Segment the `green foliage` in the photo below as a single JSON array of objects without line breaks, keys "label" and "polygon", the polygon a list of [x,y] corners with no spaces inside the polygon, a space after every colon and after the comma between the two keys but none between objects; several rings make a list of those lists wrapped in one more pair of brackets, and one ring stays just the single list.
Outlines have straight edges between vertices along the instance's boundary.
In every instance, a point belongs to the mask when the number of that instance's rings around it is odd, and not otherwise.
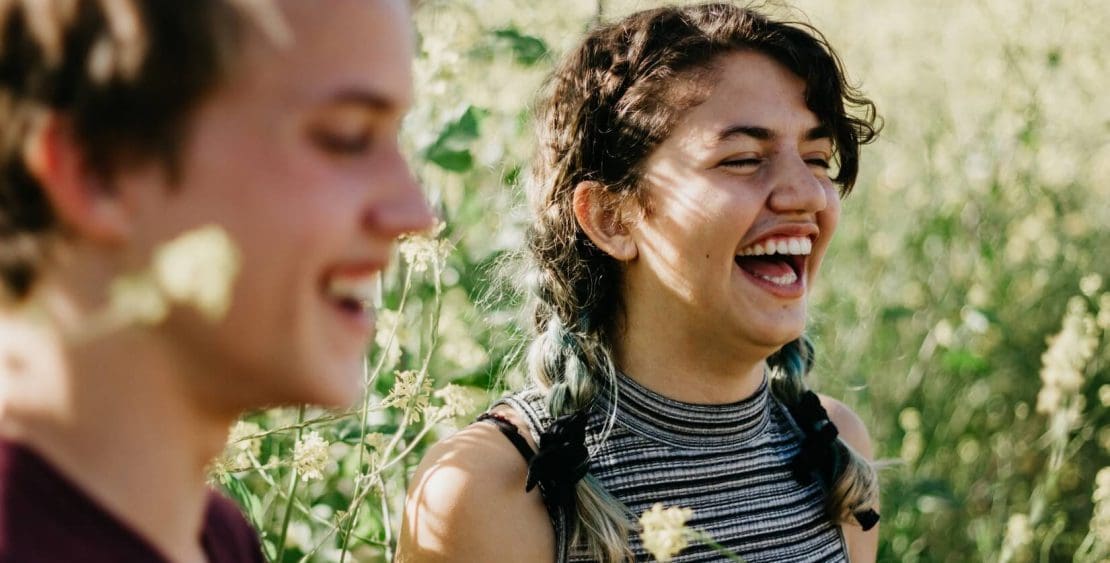
[{"label": "green foliage", "polygon": [[[945,0],[917,4],[891,0],[804,1],[796,3],[838,48],[853,78],[874,98],[887,122],[882,137],[864,152],[860,182],[849,199],[812,300],[812,329],[820,353],[813,386],[846,401],[866,420],[884,469],[880,561],[1105,561],[1110,527],[1110,470],[1096,492],[1096,474],[1110,464],[1110,295],[1110,263],[1101,253],[1110,246],[1110,108],[1103,99],[1110,85],[1105,29],[1110,26],[1110,4],[1075,0]],[[474,2],[426,1],[418,15],[417,105],[406,127],[419,174],[447,224],[435,238],[410,240],[383,285],[379,333],[368,360],[365,400],[348,412],[274,410],[250,415],[215,473],[263,533],[268,556],[286,561],[377,561],[391,559],[410,473],[427,447],[462,424],[519,374],[519,302],[488,290],[505,255],[521,243],[526,218],[518,183],[533,143],[527,109],[552,62],[598,14],[595,1],[538,3],[522,0]],[[303,481],[294,461],[308,431],[329,442],[320,478]],[[617,17],[643,2],[605,2],[606,17]]]},{"label": "green foliage", "polygon": [[434,142],[424,153],[424,159],[450,172],[463,173],[471,169],[473,165],[473,157],[469,149],[470,144],[479,138],[480,133],[479,129],[483,112],[469,105],[458,119],[447,124]]},{"label": "green foliage", "polygon": [[523,34],[515,28],[496,29],[493,33],[494,36],[507,42],[513,54],[515,60],[519,63],[528,66],[534,65],[544,59],[549,53],[546,43],[537,37]]}]

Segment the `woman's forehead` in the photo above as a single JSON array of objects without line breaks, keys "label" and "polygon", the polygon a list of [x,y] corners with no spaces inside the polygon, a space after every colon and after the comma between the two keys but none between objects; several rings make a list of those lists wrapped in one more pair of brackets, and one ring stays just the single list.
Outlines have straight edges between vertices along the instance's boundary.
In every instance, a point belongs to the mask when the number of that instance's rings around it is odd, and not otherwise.
[{"label": "woman's forehead", "polygon": [[411,104],[412,92],[411,62],[413,42],[407,1],[401,0],[319,0],[309,3],[293,0],[285,0],[272,3],[280,8],[275,15],[281,22],[270,27],[283,30],[279,33],[252,33],[238,74],[229,78],[229,87],[246,89],[255,94],[270,92],[292,103],[325,101],[338,95],[376,100],[377,105],[393,107],[402,110]]},{"label": "woman's forehead", "polygon": [[805,103],[805,82],[789,70],[766,55],[749,51],[726,54],[714,65],[714,72],[710,80],[701,81],[709,86],[702,102],[684,111],[671,135],[686,137],[708,148],[741,138],[760,140],[773,140],[791,138],[801,141],[828,138],[829,132]]}]

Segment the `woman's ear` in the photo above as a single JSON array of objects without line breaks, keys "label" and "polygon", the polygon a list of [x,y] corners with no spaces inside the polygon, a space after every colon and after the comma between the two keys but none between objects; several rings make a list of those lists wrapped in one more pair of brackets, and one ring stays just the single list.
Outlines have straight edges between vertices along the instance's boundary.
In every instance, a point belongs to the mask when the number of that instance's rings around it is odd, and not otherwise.
[{"label": "woman's ear", "polygon": [[586,234],[597,247],[619,261],[630,261],[638,256],[637,246],[623,218],[631,215],[623,207],[629,204],[629,200],[619,200],[618,196],[604,189],[597,181],[583,181],[576,185],[573,196],[573,209],[578,222]]},{"label": "woman's ear", "polygon": [[107,244],[119,243],[126,239],[130,230],[130,217],[122,197],[112,189],[102,174],[89,165],[87,154],[74,137],[70,121],[54,114],[49,114],[39,119],[32,134],[28,137],[24,146],[23,157],[28,170],[41,186],[61,225],[83,238]]}]

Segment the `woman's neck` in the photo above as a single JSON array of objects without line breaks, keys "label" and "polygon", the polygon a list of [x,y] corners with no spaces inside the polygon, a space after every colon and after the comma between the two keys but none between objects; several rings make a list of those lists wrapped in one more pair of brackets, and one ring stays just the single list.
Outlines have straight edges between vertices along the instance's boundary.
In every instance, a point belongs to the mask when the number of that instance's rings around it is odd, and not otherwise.
[{"label": "woman's neck", "polygon": [[645,387],[659,394],[678,401],[702,404],[720,404],[736,402],[749,397],[759,389],[764,377],[766,355],[756,351],[748,355],[709,346],[697,337],[676,329],[668,323],[633,323],[630,318],[626,329],[621,333],[615,351],[617,364],[624,373]]},{"label": "woman's neck", "polygon": [[47,322],[9,316],[0,318],[0,435],[34,449],[100,505],[137,532],[172,561],[204,561],[199,541],[206,504],[205,465],[222,449],[231,415],[207,412],[191,402],[182,386],[184,374],[179,373],[147,335],[139,331],[125,330],[78,345],[65,342]]}]

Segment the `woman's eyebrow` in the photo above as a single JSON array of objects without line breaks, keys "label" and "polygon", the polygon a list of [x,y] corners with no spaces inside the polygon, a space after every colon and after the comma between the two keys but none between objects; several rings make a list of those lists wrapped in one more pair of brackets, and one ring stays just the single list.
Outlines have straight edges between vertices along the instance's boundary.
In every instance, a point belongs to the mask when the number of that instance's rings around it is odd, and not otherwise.
[{"label": "woman's eyebrow", "polygon": [[325,98],[325,103],[330,105],[351,106],[358,106],[374,113],[386,113],[399,112],[408,105],[402,100],[397,100],[380,92],[361,87],[349,87],[335,92]]},{"label": "woman's eyebrow", "polygon": [[[733,125],[722,130],[716,137],[714,144],[715,146],[742,136],[764,141],[767,140],[772,140],[778,137],[778,133],[771,129],[766,127],[751,125]],[[832,138],[831,129],[826,125],[822,124],[809,129],[804,136],[804,140],[808,141]]]}]

